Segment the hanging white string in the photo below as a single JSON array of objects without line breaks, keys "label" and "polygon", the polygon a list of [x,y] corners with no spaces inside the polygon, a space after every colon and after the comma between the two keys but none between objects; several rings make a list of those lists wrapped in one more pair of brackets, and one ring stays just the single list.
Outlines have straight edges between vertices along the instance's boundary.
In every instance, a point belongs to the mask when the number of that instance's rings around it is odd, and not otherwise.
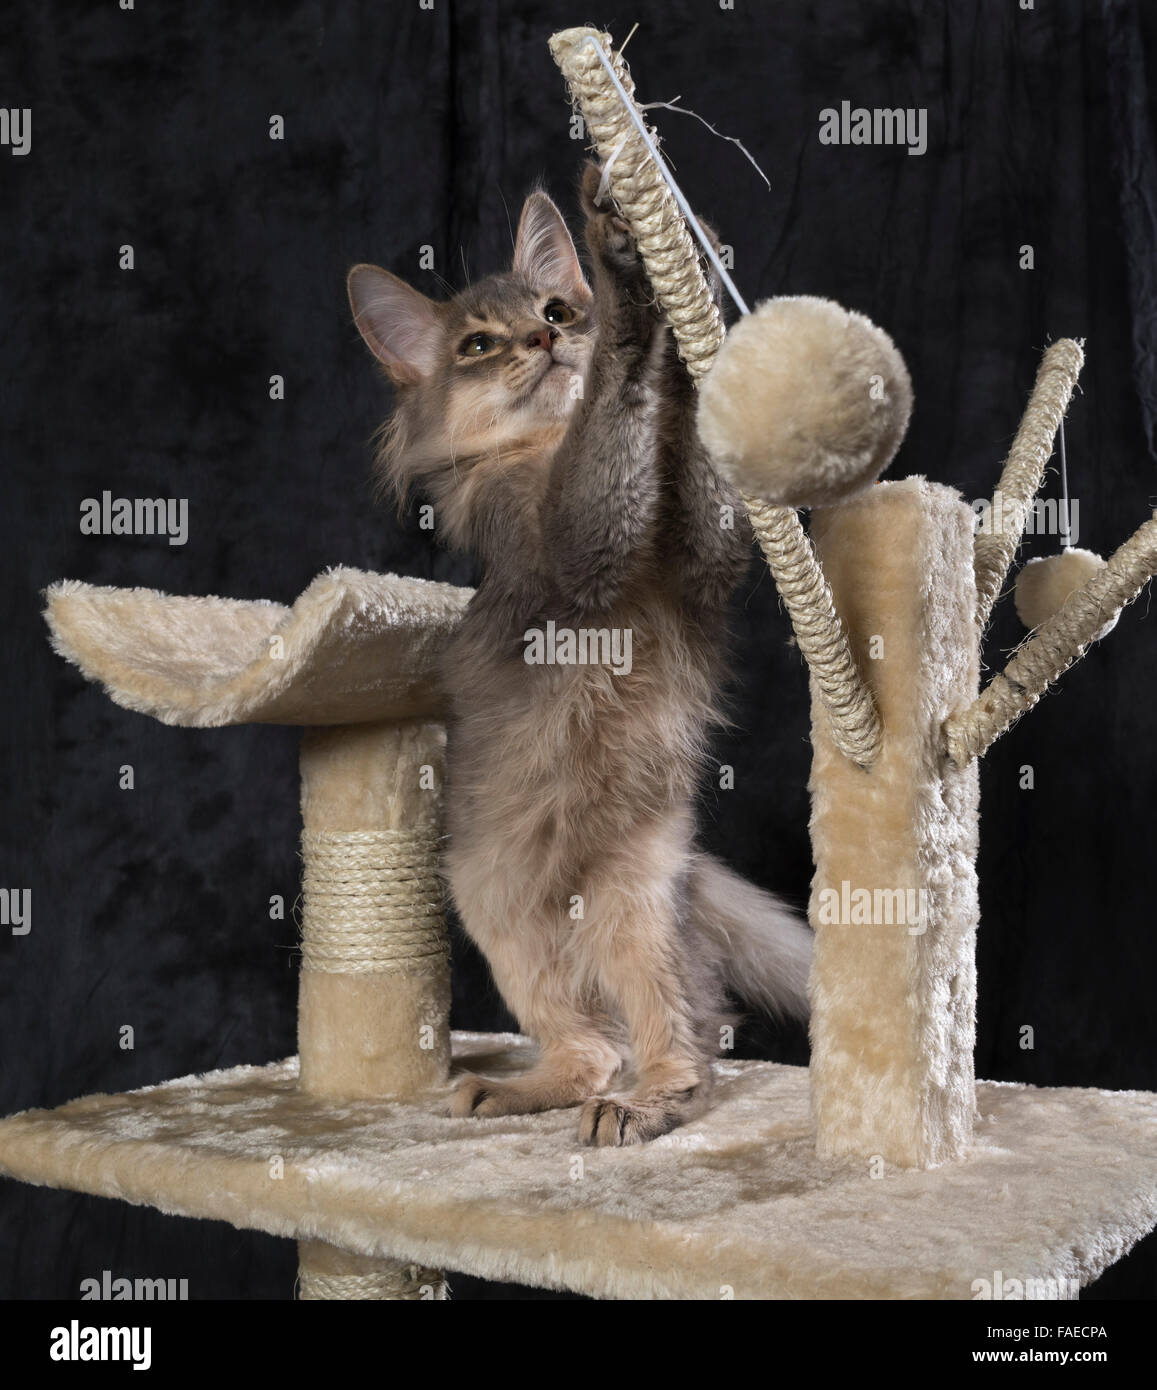
[{"label": "hanging white string", "polygon": [[642,119],[621,83],[602,47],[593,37],[588,37],[585,42],[591,45],[610,79],[623,106],[639,133],[692,231],[741,314],[748,315],[750,310],[721,261],[652,139]]},{"label": "hanging white string", "polygon": [[1070,517],[1070,506],[1064,421],[1062,416],[1058,432],[1060,473],[1062,498],[1061,511],[1059,522],[1061,549],[1065,551],[1071,550]]}]

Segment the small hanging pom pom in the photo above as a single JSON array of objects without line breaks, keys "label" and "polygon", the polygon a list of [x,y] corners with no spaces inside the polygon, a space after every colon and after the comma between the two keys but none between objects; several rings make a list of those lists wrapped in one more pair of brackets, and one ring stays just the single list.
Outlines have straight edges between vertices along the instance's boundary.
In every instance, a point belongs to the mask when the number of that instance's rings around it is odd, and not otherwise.
[{"label": "small hanging pom pom", "polygon": [[842,501],[870,486],[891,461],[905,433],[912,404],[911,383],[903,360],[888,335],[863,316],[822,298],[799,296],[767,300],[730,329],[714,364],[700,387],[698,434],[717,468],[741,493],[777,505],[792,507],[822,506]]},{"label": "small hanging pom pom", "polygon": [[[1015,584],[1015,603],[1018,615],[1027,628],[1034,629],[1058,612],[1070,594],[1103,568],[1106,562],[1092,551],[1072,548],[1055,555],[1030,559],[1019,571]],[[1100,640],[1117,625],[1117,614],[1095,634],[1093,641]]]}]

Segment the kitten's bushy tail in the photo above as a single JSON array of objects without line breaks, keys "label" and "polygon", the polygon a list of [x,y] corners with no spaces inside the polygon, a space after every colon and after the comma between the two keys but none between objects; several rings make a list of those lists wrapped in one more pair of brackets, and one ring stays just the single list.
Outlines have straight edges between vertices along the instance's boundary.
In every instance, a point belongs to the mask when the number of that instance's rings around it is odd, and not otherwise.
[{"label": "kitten's bushy tail", "polygon": [[724,984],[743,1001],[776,1016],[808,1016],[807,982],[812,950],[812,932],[800,918],[777,897],[742,878],[710,855],[696,854],[689,876],[689,906],[693,926],[699,931]]}]

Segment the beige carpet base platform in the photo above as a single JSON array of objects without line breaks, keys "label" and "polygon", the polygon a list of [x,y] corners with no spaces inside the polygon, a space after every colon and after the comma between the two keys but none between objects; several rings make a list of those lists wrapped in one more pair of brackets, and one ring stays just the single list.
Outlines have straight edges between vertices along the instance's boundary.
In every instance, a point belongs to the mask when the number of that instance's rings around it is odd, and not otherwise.
[{"label": "beige carpet base platform", "polygon": [[[805,1068],[754,1062],[719,1062],[718,1103],[706,1117],[646,1146],[595,1150],[576,1143],[577,1111],[488,1120],[452,1119],[442,1113],[447,1088],[416,1101],[314,1099],[298,1090],[296,1058],[264,1067],[243,1066],[114,1096],[92,1095],[51,1111],[28,1111],[0,1122],[0,1171],[28,1182],[148,1204],[170,1214],[220,1220],[282,1236],[320,1240],[345,1250],[498,1279],[619,1298],[976,1298],[975,1281],[1041,1281],[1027,1291],[1037,1297],[1069,1296],[1125,1253],[1157,1220],[1157,1095],[978,1082],[979,1117],[973,1149],[966,1160],[925,1171],[816,1157]],[[499,1075],[523,1068],[534,1054],[524,1038],[455,1033],[454,1064]]]}]

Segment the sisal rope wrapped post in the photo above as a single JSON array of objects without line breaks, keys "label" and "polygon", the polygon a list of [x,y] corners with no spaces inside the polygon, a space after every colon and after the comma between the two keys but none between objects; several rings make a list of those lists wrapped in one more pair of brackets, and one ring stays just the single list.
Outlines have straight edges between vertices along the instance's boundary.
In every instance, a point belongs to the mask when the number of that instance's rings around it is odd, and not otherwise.
[{"label": "sisal rope wrapped post", "polygon": [[943,726],[945,748],[958,769],[982,755],[1021,715],[1033,707],[1053,682],[1081,657],[1099,632],[1134,598],[1157,571],[1157,514],[1142,526],[1110,558],[1104,567],[1070,595],[1060,610],[1040,625],[978,698],[965,709],[948,718]]},{"label": "sisal rope wrapped post", "polygon": [[299,1241],[299,1301],[446,1301],[449,1296],[445,1277],[441,1272],[421,1266],[371,1258],[344,1251],[320,1241]]},{"label": "sisal rope wrapped post", "polygon": [[329,727],[305,731],[301,755],[303,832],[302,970],[299,1009],[300,1080],[303,1091],[348,1099],[417,1095],[445,1081],[449,1065],[449,955],[437,861],[439,800],[445,733],[441,724],[416,721]]},{"label": "sisal rope wrapped post", "polygon": [[[305,731],[301,752],[303,892],[302,949],[298,1024],[301,1090],[340,1101],[421,1094],[445,1081],[449,1067],[449,952],[438,863],[440,796],[445,735],[442,724],[417,720],[312,728]],[[313,1240],[298,1243],[301,1299],[441,1299],[447,1295],[441,1273],[356,1255]]]},{"label": "sisal rope wrapped post", "polygon": [[[709,370],[726,334],[722,318],[700,265],[699,255],[678,204],[600,60],[597,49],[605,54],[637,114],[631,77],[607,33],[586,27],[563,30],[550,38],[551,54],[562,72],[603,162],[611,161],[608,183],[616,204],[632,230],[656,297],[667,315],[682,358],[696,386]],[[773,506],[745,497],[745,506],[791,620],[799,648],[807,662],[841,754],[862,766],[869,766],[879,754],[881,736],[879,718],[869,690],[858,671],[828,585],[795,509]]]},{"label": "sisal rope wrapped post", "polygon": [[1084,360],[1081,344],[1074,340],[1062,338],[1044,353],[1027,407],[1005,463],[989,515],[996,518],[995,526],[977,533],[974,543],[974,563],[978,596],[977,623],[984,630],[1013,561],[1034,498],[1041,485],[1054,440],[1067,409]]}]

